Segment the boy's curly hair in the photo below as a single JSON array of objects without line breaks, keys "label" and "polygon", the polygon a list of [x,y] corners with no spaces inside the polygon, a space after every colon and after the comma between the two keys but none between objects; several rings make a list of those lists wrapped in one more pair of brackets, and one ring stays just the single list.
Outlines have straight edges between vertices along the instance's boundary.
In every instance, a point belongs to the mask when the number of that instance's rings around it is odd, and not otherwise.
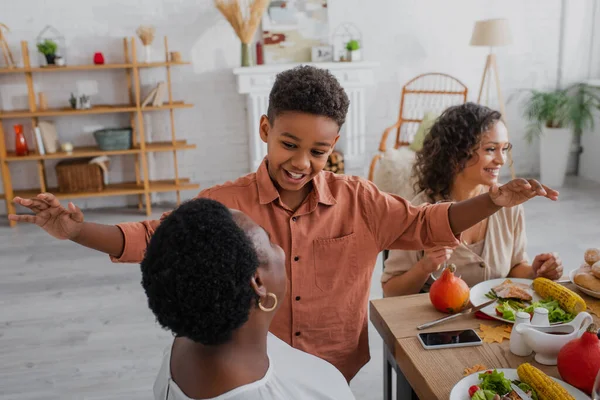
[{"label": "boy's curly hair", "polygon": [[349,100],[347,95],[337,79],[327,70],[309,66],[300,66],[278,73],[269,96],[269,103],[267,116],[271,124],[278,115],[287,111],[294,111],[329,117],[337,123],[340,128],[344,124],[349,105]]},{"label": "boy's curly hair", "polygon": [[478,104],[469,102],[464,104],[450,107],[444,111],[431,128],[424,140],[422,149],[416,155],[416,161],[413,167],[413,171],[417,179],[416,186],[420,191],[425,191],[433,199],[439,198],[448,199],[455,176],[465,168],[468,161],[474,156],[483,134],[502,118],[499,112]]},{"label": "boy's curly hair", "polygon": [[249,282],[259,265],[259,259],[253,243],[243,230],[236,224],[230,211],[222,204],[213,200],[200,198],[184,203],[163,220],[151,238],[141,265],[142,285],[147,295],[149,308],[153,311],[159,324],[176,334],[206,345],[219,345],[230,340],[233,332],[248,320],[251,307],[257,304],[258,298]]}]

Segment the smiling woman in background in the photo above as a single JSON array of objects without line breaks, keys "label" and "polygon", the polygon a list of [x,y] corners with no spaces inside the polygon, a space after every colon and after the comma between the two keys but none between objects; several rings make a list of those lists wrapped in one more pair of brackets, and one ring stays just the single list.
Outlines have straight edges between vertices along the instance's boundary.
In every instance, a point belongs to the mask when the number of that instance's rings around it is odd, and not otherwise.
[{"label": "smiling woman in background", "polygon": [[[456,248],[436,248],[425,251],[413,251],[391,250],[387,259],[382,279],[383,290],[386,297],[413,294],[428,290],[433,280],[431,276],[446,260],[457,265],[457,273],[470,286],[486,280],[505,277],[530,278],[541,276],[555,280],[561,277],[563,269],[561,261],[556,253],[548,253],[537,255],[530,266],[526,252],[527,243],[523,205],[510,208],[505,208],[464,232],[461,244]],[[500,113],[483,106],[471,103],[448,108],[437,120],[424,140],[423,147],[418,153],[414,168],[420,193],[411,201],[415,205],[445,201],[463,201],[488,191],[493,185],[497,185],[500,170],[506,161],[507,154],[511,147],[506,128],[501,119]]]}]

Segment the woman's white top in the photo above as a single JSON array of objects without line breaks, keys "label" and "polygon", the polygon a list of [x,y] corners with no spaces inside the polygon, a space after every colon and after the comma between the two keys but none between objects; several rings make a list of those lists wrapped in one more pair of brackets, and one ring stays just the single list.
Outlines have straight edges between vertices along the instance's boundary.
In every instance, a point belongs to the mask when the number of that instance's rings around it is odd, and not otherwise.
[{"label": "woman's white top", "polygon": [[[267,338],[267,352],[269,359],[269,367],[264,377],[257,381],[234,389],[209,400],[278,400],[282,399],[291,400],[351,400],[355,399],[343,375],[331,364],[317,357],[294,348],[270,333]],[[178,386],[172,379],[170,369],[171,345],[165,352],[160,370],[154,385],[154,400],[192,400]]]}]

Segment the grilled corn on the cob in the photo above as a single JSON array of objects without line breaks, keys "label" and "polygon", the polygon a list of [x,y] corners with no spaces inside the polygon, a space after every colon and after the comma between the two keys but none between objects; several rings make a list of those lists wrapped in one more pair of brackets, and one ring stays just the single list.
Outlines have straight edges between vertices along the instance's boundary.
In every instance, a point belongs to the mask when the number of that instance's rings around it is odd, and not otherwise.
[{"label": "grilled corn on the cob", "polygon": [[546,298],[550,297],[558,301],[561,307],[567,312],[575,314],[586,310],[587,306],[584,300],[576,293],[561,285],[546,278],[539,277],[533,281],[533,288],[541,297]]},{"label": "grilled corn on the cob", "polygon": [[551,378],[535,367],[528,363],[523,363],[516,369],[520,380],[530,386],[536,393],[540,400],[576,400],[561,385]]}]

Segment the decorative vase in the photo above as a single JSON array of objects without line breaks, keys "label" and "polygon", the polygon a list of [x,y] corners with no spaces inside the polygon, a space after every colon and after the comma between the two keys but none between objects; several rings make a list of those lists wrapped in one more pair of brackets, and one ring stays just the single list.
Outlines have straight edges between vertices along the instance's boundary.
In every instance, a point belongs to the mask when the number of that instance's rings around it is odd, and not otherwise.
[{"label": "decorative vase", "polygon": [[264,63],[263,50],[263,46],[261,42],[257,42],[256,45],[256,64],[259,65],[263,65]]},{"label": "decorative vase", "polygon": [[362,57],[361,55],[361,51],[360,49],[358,50],[352,50],[347,51],[347,55],[348,61],[354,62],[361,61]]},{"label": "decorative vase", "polygon": [[105,64],[104,63],[104,58],[102,53],[100,52],[96,52],[95,54],[94,52],[94,56],[93,60],[94,64],[99,65]]},{"label": "decorative vase", "polygon": [[251,50],[250,45],[246,43],[242,43],[241,46],[241,65],[242,67],[246,67],[251,66],[251,59],[252,61]]},{"label": "decorative vase", "polygon": [[572,139],[572,130],[569,128],[548,128],[544,127],[542,130],[542,135],[540,139],[540,177],[541,183],[552,188],[562,187],[564,183]]},{"label": "decorative vase", "polygon": [[13,126],[15,133],[15,152],[17,156],[24,156],[28,155],[29,151],[28,147],[23,131],[23,126],[20,124],[18,124]]},{"label": "decorative vase", "polygon": [[150,45],[146,45],[145,47],[144,45],[145,57],[145,61],[146,63],[150,63],[151,61],[151,47]]}]

